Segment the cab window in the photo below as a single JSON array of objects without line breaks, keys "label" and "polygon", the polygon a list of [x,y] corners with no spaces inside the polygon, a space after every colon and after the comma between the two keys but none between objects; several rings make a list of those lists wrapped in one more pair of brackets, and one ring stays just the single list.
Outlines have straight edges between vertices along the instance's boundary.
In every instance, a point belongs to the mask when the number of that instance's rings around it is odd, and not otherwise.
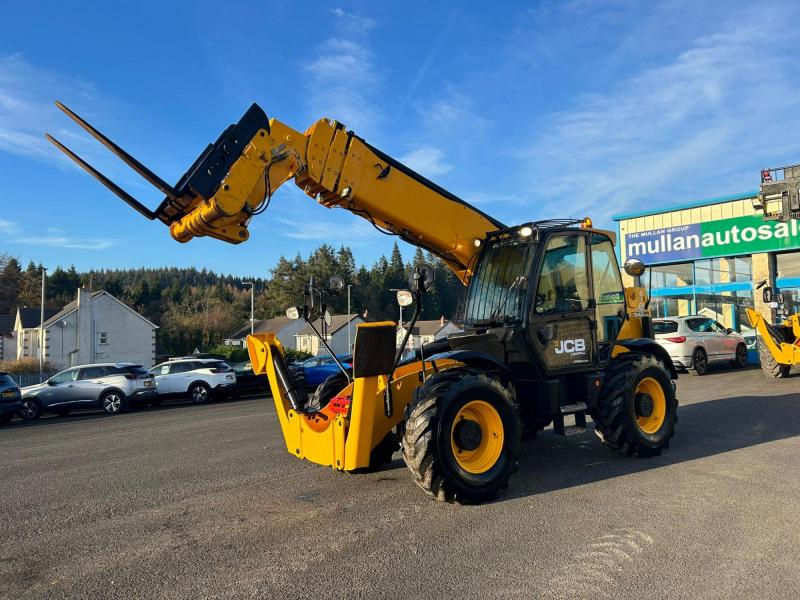
[{"label": "cab window", "polygon": [[614,341],[622,325],[620,314],[625,308],[624,291],[612,242],[607,236],[594,233],[590,237],[593,287],[597,314],[597,339],[599,343]]},{"label": "cab window", "polygon": [[587,272],[585,235],[560,235],[549,239],[544,255],[541,272],[534,300],[534,313],[539,314],[564,313],[586,311],[589,307],[589,285]]}]

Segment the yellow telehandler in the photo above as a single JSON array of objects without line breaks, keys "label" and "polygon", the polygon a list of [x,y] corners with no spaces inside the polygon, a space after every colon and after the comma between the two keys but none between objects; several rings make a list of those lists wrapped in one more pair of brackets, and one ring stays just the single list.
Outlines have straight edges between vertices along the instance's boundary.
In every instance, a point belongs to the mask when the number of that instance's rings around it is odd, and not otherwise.
[{"label": "yellow telehandler", "polygon": [[[182,243],[203,235],[236,244],[248,240],[251,219],[265,211],[275,190],[290,180],[325,207],[344,209],[369,221],[377,230],[397,236],[440,257],[468,288],[463,332],[424,346],[406,361],[396,346],[396,322],[365,323],[358,326],[351,370],[343,366],[309,398],[293,378],[284,358],[284,349],[273,333],[251,335],[246,342],[255,373],[267,375],[288,453],[339,471],[355,472],[379,468],[399,449],[418,486],[439,500],[472,503],[490,500],[506,487],[517,467],[522,429],[535,432],[552,424],[556,433],[563,433],[565,417],[572,414],[576,427],[585,427],[587,414],[593,418],[597,434],[607,447],[631,456],[652,457],[668,446],[677,422],[676,371],[667,352],[653,341],[646,294],[639,281],[645,265],[635,259],[625,264],[637,285],[624,289],[614,249],[615,234],[592,227],[590,219],[547,220],[506,226],[374,147],[334,120],[321,119],[303,133],[270,118],[256,104],[206,148],[176,185],[172,187],[65,106],[57,106],[166,196],[156,210],[151,210],[48,134],[52,142],[143,216],[166,224],[173,238]],[[409,333],[419,314],[420,299],[433,285],[432,269],[424,265],[415,268],[408,290],[397,293],[402,305],[417,302]],[[288,308],[287,315],[314,323],[307,303]],[[343,286],[341,281],[332,281],[332,293]]]}]

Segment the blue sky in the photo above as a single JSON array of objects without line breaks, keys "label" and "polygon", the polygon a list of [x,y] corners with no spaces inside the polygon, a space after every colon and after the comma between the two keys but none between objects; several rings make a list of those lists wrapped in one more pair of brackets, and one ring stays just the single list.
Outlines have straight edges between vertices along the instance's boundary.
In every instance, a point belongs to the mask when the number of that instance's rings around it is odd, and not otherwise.
[{"label": "blue sky", "polygon": [[30,2],[5,5],[0,62],[0,251],[53,266],[74,264],[78,269],[147,266],[194,266],[243,275],[264,275],[280,254],[307,253],[322,242],[351,245],[359,263],[370,264],[393,243],[347,212],[322,208],[288,184],[277,193],[269,210],[251,225],[251,241],[238,247],[203,239],[181,245],[171,240],[164,226],[144,220],[49,146],[41,134],[49,130],[151,206],[161,201],[157,193],[69,121],[51,103],[59,98],[169,181],[175,181],[205,145],[255,101],[273,116],[300,130],[322,116],[336,118],[380,148],[508,224],[540,218],[591,215],[600,225],[611,225],[610,215],[756,189],[759,168],[800,162],[800,81],[796,66],[800,40],[791,24],[799,21],[800,5],[793,2],[556,2],[524,3],[402,2],[217,2],[69,3]]}]

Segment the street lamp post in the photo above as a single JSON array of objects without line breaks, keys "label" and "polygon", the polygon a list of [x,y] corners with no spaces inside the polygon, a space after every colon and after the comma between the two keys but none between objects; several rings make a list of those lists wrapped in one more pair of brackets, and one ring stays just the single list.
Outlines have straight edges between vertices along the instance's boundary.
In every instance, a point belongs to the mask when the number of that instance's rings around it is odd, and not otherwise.
[{"label": "street lamp post", "polygon": [[355,284],[347,284],[347,306],[348,340],[348,353],[352,353],[351,334],[351,327],[352,327],[350,318],[351,312],[351,293],[350,289]]},{"label": "street lamp post", "polygon": [[252,336],[254,333],[254,282],[250,281],[243,281],[242,284],[250,286],[250,333]]},{"label": "street lamp post", "polygon": [[43,372],[44,352],[44,330],[43,326],[44,318],[45,290],[46,273],[47,269],[42,267],[41,295],[40,316],[39,339],[39,378],[41,382]]}]

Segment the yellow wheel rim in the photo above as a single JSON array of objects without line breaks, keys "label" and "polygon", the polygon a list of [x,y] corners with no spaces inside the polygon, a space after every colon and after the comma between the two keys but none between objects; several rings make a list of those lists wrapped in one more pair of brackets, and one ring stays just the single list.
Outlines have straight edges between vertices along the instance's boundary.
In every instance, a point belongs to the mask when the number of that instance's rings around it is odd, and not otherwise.
[{"label": "yellow wheel rim", "polygon": [[[494,467],[502,452],[504,441],[504,430],[502,420],[498,412],[490,403],[480,400],[473,400],[464,405],[457,413],[451,429],[451,449],[457,463],[464,470],[473,474],[481,474]],[[473,436],[472,441],[477,443],[475,448],[468,449],[459,444],[459,433],[457,429],[469,426],[474,433],[476,424],[480,431],[479,441]]]},{"label": "yellow wheel rim", "polygon": [[666,395],[664,389],[658,381],[650,377],[646,377],[641,380],[636,387],[634,399],[637,424],[641,431],[647,434],[654,434],[661,428],[666,418]]}]

